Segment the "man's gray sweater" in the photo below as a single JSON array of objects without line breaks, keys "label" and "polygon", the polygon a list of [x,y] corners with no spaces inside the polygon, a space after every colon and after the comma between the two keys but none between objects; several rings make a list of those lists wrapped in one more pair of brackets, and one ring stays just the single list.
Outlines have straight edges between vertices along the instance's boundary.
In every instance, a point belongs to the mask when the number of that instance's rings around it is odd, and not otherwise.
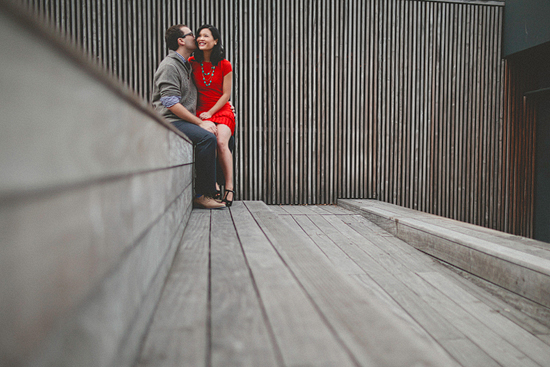
[{"label": "man's gray sweater", "polygon": [[191,66],[188,62],[184,62],[182,58],[174,51],[170,49],[169,53],[160,64],[154,76],[154,81],[152,97],[153,106],[168,120],[171,122],[181,119],[174,114],[159,101],[163,97],[168,97],[179,96],[182,105],[193,114],[196,114],[197,94],[197,90],[193,80]]}]

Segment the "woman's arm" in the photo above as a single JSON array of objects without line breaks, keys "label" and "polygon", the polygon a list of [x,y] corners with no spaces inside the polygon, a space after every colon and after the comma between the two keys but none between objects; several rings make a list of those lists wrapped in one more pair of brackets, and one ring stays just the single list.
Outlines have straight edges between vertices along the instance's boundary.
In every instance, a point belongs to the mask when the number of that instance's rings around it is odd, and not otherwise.
[{"label": "woman's arm", "polygon": [[216,103],[209,111],[201,113],[199,117],[204,120],[207,120],[219,110],[229,101],[231,93],[232,83],[232,72],[230,72],[224,76],[223,81],[223,94]]}]

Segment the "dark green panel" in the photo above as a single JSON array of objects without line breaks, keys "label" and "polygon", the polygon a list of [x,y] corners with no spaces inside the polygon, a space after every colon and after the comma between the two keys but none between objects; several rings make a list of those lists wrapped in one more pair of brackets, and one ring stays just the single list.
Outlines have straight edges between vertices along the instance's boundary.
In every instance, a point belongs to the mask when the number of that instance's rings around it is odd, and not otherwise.
[{"label": "dark green panel", "polygon": [[550,41],[550,0],[506,0],[505,11],[503,49],[504,57],[542,44]]}]

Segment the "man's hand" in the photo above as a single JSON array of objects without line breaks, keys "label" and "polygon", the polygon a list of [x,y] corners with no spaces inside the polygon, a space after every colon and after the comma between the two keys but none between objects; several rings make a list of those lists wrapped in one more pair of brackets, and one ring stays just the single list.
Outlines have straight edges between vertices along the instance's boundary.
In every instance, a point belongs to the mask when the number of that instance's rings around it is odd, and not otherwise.
[{"label": "man's hand", "polygon": [[206,130],[215,134],[217,133],[217,129],[216,124],[211,121],[206,120],[202,120],[187,110],[181,103],[178,103],[168,108],[173,113],[184,121],[187,121],[193,123],[202,128]]},{"label": "man's hand", "polygon": [[216,124],[211,121],[205,120],[203,120],[199,126],[204,129],[215,134],[217,133],[217,128]]},{"label": "man's hand", "polygon": [[236,117],[236,112],[235,108],[231,102],[229,102],[230,107],[235,117]]}]

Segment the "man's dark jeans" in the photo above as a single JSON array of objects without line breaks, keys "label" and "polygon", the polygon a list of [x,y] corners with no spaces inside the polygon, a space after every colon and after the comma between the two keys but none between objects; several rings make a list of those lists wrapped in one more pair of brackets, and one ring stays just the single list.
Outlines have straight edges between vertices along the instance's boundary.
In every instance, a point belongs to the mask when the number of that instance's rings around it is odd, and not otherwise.
[{"label": "man's dark jeans", "polygon": [[215,186],[216,174],[216,159],[217,139],[214,134],[192,123],[184,121],[177,121],[172,124],[187,136],[193,143],[195,147],[195,166],[196,172],[195,191],[197,195],[204,195],[211,196],[216,190]]}]

